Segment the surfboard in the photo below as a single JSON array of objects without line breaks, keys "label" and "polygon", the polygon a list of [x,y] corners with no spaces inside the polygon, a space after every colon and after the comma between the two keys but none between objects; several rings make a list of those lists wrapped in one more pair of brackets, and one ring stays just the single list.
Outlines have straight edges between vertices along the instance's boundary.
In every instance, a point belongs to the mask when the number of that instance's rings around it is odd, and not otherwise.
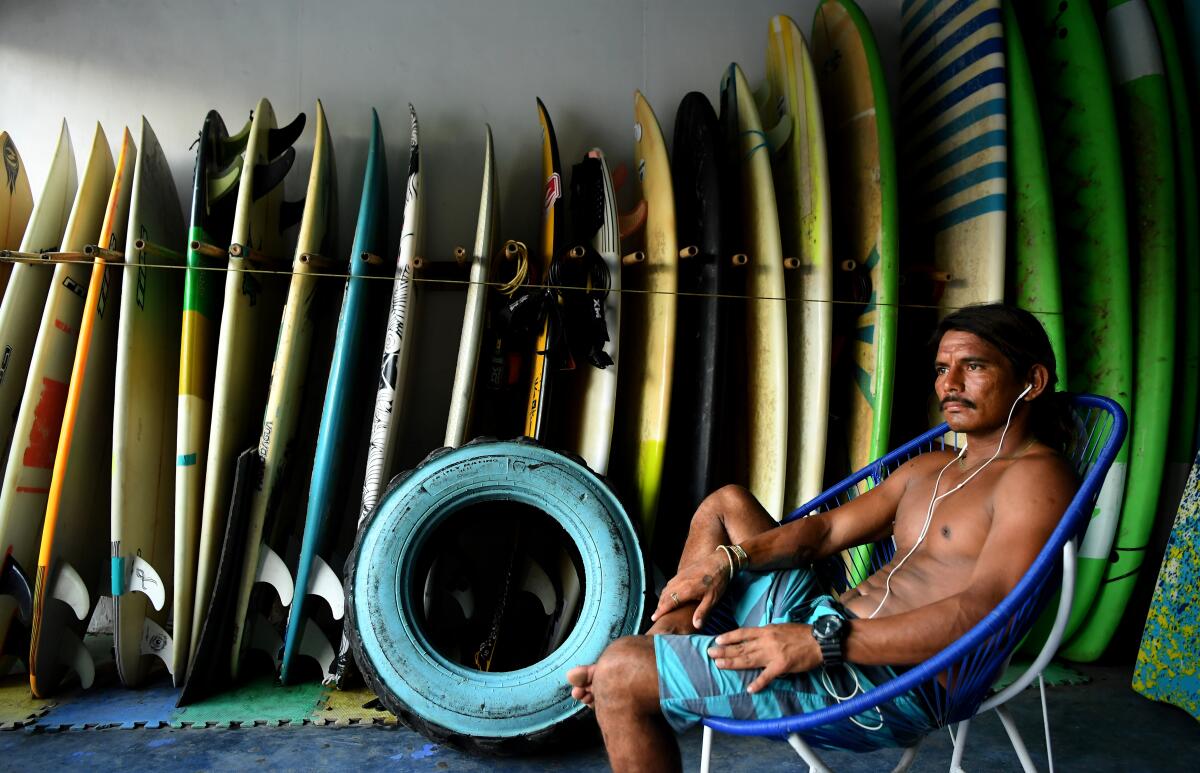
[{"label": "surfboard", "polygon": [[[13,264],[9,285],[11,291],[0,304],[0,434],[0,460],[7,460],[38,327],[38,320],[42,311],[54,270],[52,266],[18,262]],[[70,136],[64,120],[44,186],[19,246],[15,248],[26,255],[57,251],[60,247],[78,184],[75,158]],[[0,618],[7,618],[7,610],[0,606]],[[0,644],[4,638],[0,630]]]},{"label": "surfboard", "polygon": [[498,223],[498,190],[494,166],[493,140],[490,126],[485,126],[483,177],[475,241],[471,259],[470,276],[465,305],[463,325],[444,440],[445,446],[456,447],[469,440],[475,388],[478,380],[480,354],[486,314],[486,304]]},{"label": "surfboard", "polygon": [[828,147],[833,254],[834,264],[853,265],[853,271],[843,271],[835,285],[835,363],[831,381],[831,411],[840,421],[831,425],[826,477],[841,475],[861,467],[886,453],[889,445],[898,333],[897,315],[899,264],[897,184],[891,115],[886,82],[873,33],[864,13],[850,0],[824,0],[816,12],[811,41]]},{"label": "surfboard", "polygon": [[690,91],[682,100],[675,115],[672,164],[678,242],[682,256],[678,267],[677,330],[671,403],[674,413],[689,418],[670,424],[664,462],[663,489],[672,493],[661,503],[654,549],[655,564],[667,575],[677,566],[693,513],[705,497],[721,484],[731,479],[727,466],[722,470],[722,438],[731,413],[740,424],[743,411],[735,410],[727,386],[729,380],[725,354],[734,333],[730,328],[735,309],[727,295],[732,295],[730,255],[722,243],[722,210],[730,205],[725,197],[733,194],[722,186],[724,140],[716,113],[705,94]]},{"label": "surfboard", "polygon": [[[230,241],[245,146],[251,123],[231,138],[218,111],[208,112],[200,133],[194,169],[182,311],[176,427],[176,468],[174,484],[174,515],[175,519],[172,614],[173,628],[172,673],[175,686],[181,687],[187,674],[191,645],[195,587],[216,354],[216,330],[222,307],[226,244]],[[209,245],[218,247],[219,258],[204,253]]]},{"label": "surfboard", "polygon": [[114,602],[114,642],[118,674],[123,684],[130,687],[142,684],[150,670],[142,655],[160,658],[169,671],[175,667],[172,638],[167,632],[169,609],[167,602],[173,592],[174,546],[175,400],[172,395],[179,376],[180,331],[184,273],[174,266],[183,264],[186,234],[178,198],[167,160],[149,122],[142,117],[124,248],[124,266],[112,272],[122,273],[116,358],[112,452],[111,517],[111,589]]},{"label": "surfboard", "polygon": [[645,97],[637,90],[634,97],[634,164],[639,185],[635,197],[645,203],[645,216],[639,241],[646,255],[643,263],[625,268],[621,287],[635,291],[623,295],[620,350],[622,362],[618,377],[618,404],[613,462],[620,458],[615,474],[625,494],[624,500],[632,519],[641,524],[644,550],[652,544],[660,498],[674,364],[678,254],[673,190],[669,158],[657,118]]},{"label": "surfboard", "polygon": [[574,372],[564,375],[566,411],[558,410],[559,415],[566,413],[563,446],[581,456],[592,470],[602,475],[607,474],[611,454],[617,402],[621,303],[621,253],[618,210],[613,183],[607,160],[600,148],[592,148],[572,171],[572,213],[580,212],[576,219],[584,220],[582,213],[587,212],[587,227],[572,221],[572,240],[576,248],[588,243],[594,252],[588,259],[599,262],[589,270],[587,278],[576,283],[592,288],[581,300],[587,306],[588,320],[602,319],[607,339],[598,348],[610,361],[603,368],[588,359],[576,358]]},{"label": "surfboard", "polygon": [[1200,606],[1197,590],[1200,584],[1200,454],[1193,465],[1182,496],[1152,598],[1132,678],[1132,689],[1148,698],[1176,705],[1200,720],[1200,651],[1196,634],[1197,611]]},{"label": "surfboard", "polygon": [[[279,510],[282,491],[292,458],[317,319],[318,296],[323,291],[315,261],[334,255],[336,219],[336,182],[332,143],[322,103],[317,100],[315,139],[302,219],[296,246],[287,298],[282,315],[258,446],[262,474],[255,482],[250,506],[249,527],[244,546],[239,592],[235,610],[212,610],[212,614],[232,614],[234,622],[230,676],[237,679],[247,627],[265,624],[249,616],[251,592],[257,582],[273,584],[284,607],[294,599],[292,578],[277,556],[281,545],[264,542],[273,532],[272,523],[294,524],[298,514]],[[275,558],[261,556],[274,552]]]},{"label": "surfboard", "polygon": [[[1115,278],[1130,276],[1123,173],[1111,83],[1095,18],[1086,3],[1071,3],[1061,10],[1058,3],[1049,1],[1014,5],[1028,51],[1043,125],[1049,127],[1045,134],[1053,193],[1068,350],[1069,390],[1110,396],[1132,415],[1133,363],[1130,284]],[[1129,453],[1128,439],[1110,468],[1079,551],[1074,603],[1065,634],[1069,636],[1079,627],[1097,591],[1107,565],[1123,497]]]},{"label": "surfboard", "polygon": [[254,252],[278,267],[284,248],[281,228],[284,224],[282,179],[296,156],[290,146],[296,135],[288,130],[304,124],[303,113],[285,129],[275,131],[276,119],[269,101],[261,98],[256,107],[244,154],[226,269],[207,452],[193,610],[191,651],[195,651],[203,622],[207,615],[230,501],[237,454],[252,443],[261,424],[256,423],[265,405],[263,386],[269,381],[266,371],[273,359],[268,355],[281,312],[282,279],[254,271]]},{"label": "surfboard", "polygon": [[762,128],[752,92],[739,66],[730,65],[721,83],[722,109],[736,113],[737,140],[729,145],[739,155],[738,170],[741,177],[743,210],[743,242],[747,250],[746,283],[747,302],[746,379],[746,427],[748,446],[748,479],[750,491],[776,521],[782,518],[786,479],[787,436],[789,424],[787,306],[782,249],[768,138]]},{"label": "surfboard", "polygon": [[784,274],[787,298],[789,406],[783,513],[789,512],[822,492],[828,419],[833,316],[832,295],[833,274],[827,150],[816,75],[805,39],[790,16],[776,16],[770,22],[767,52],[767,98],[761,106],[765,130],[770,143],[783,253],[799,262]]},{"label": "surfboard", "polygon": [[325,393],[308,497],[293,601],[289,611],[280,676],[284,684],[294,681],[294,664],[299,655],[318,658],[324,679],[331,681],[336,675],[334,651],[324,632],[309,619],[308,595],[325,598],[335,621],[341,620],[344,601],[339,569],[330,568],[330,549],[344,519],[357,517],[357,508],[345,508],[360,488],[365,459],[346,453],[347,441],[369,422],[368,403],[354,396],[366,394],[371,385],[363,379],[371,371],[360,364],[375,352],[364,351],[364,340],[373,338],[366,329],[373,309],[382,309],[386,301],[378,292],[386,289],[379,270],[361,256],[365,254],[376,256],[383,252],[387,239],[388,193],[385,146],[378,117],[373,109],[371,137],[353,245],[350,254],[350,277],[346,284]]},{"label": "surfboard", "polygon": [[[111,455],[116,343],[122,277],[102,252],[94,252],[48,494],[34,590],[29,669],[31,692],[36,697],[46,697],[56,690],[70,668],[76,671],[83,687],[90,687],[95,667],[81,643],[90,613],[102,589],[104,563],[95,555],[108,529],[110,516],[111,466],[102,462]],[[136,148],[128,129],[124,130],[108,203],[96,245],[115,252],[124,244],[130,206]]]},{"label": "surfboard", "polygon": [[[75,262],[61,262],[54,266],[33,266],[53,272],[48,291],[40,304],[42,311],[34,342],[0,492],[0,531],[10,557],[23,571],[22,598],[14,614],[0,616],[0,626],[7,628],[18,613],[25,629],[32,623],[32,594],[52,472],[83,309],[88,265]],[[80,184],[74,198],[60,245],[63,252],[78,254],[99,235],[114,174],[114,164],[105,135],[97,123]],[[70,657],[80,650],[64,639]],[[26,633],[22,660],[30,654]],[[69,160],[65,173],[70,181],[73,162]],[[64,151],[71,156],[69,137]]]},{"label": "surfboard", "polygon": [[[537,264],[538,272],[531,278],[547,286],[551,284],[551,267],[555,259],[563,217],[563,182],[557,142],[552,122],[542,101],[537,99],[538,116],[541,128],[542,158],[542,211],[540,253],[541,261]],[[524,435],[541,440],[546,429],[548,412],[552,397],[552,384],[556,376],[550,348],[561,333],[554,329],[556,324],[552,315],[548,315],[537,336],[532,358],[529,395],[525,423]],[[547,303],[557,303],[557,294],[547,291]]]},{"label": "surfboard", "polygon": [[1034,314],[1045,328],[1055,355],[1059,389],[1068,384],[1068,364],[1051,181],[1033,77],[1012,2],[1007,0],[1003,4],[1006,73],[1008,78],[1009,166],[1009,192],[1011,208],[1006,241],[1008,258],[1006,298],[1010,302]]},{"label": "surfboard", "polygon": [[969,304],[1003,301],[1007,195],[1007,95],[1002,17],[999,0],[937,0],[933,2],[904,1],[902,5],[900,96],[905,165],[913,187],[911,199],[906,196],[906,207],[911,213],[912,244],[919,255],[931,258],[934,268],[950,275],[938,302],[940,316]]},{"label": "surfboard", "polygon": [[1114,86],[1124,162],[1130,229],[1130,260],[1135,302],[1134,347],[1134,395],[1128,480],[1111,558],[1085,624],[1060,652],[1071,660],[1090,661],[1100,657],[1118,627],[1141,567],[1155,514],[1165,463],[1169,425],[1173,411],[1171,393],[1174,375],[1177,236],[1176,231],[1176,170],[1170,97],[1153,18],[1143,0],[1109,0],[1105,24],[1105,43]]},{"label": "surfboard", "polygon": [[[396,263],[370,431],[360,510],[355,527],[356,532],[362,528],[376,505],[391,474],[392,456],[401,425],[400,417],[413,346],[411,319],[415,303],[419,298],[413,279],[414,263],[423,247],[424,223],[418,122],[415,110],[410,103],[410,141],[400,244]],[[359,676],[344,636],[337,659],[334,682],[340,688],[354,682]]]},{"label": "surfboard", "polygon": [[[7,132],[0,132],[0,153],[2,153],[5,176],[0,189],[0,250],[14,250],[19,248],[33,209],[32,191],[24,164],[14,142]],[[0,297],[4,294],[14,265],[8,261],[0,261]]]}]

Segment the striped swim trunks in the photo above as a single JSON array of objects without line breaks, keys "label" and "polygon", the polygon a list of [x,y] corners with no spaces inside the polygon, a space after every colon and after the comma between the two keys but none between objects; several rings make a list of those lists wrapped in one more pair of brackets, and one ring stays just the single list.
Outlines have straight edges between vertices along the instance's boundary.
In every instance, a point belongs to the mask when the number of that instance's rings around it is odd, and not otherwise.
[{"label": "striped swim trunks", "polygon": [[[768,573],[745,573],[736,577],[698,635],[661,635],[653,637],[658,672],[660,703],[665,718],[677,732],[684,732],[706,716],[749,720],[772,719],[819,710],[845,700],[897,676],[891,667],[847,665],[827,670],[822,666],[808,672],[779,676],[758,693],[750,694],[746,689],[762,670],[718,670],[706,652],[718,634],[738,628],[790,622],[810,624],[822,616],[833,614],[850,620],[855,617],[831,596],[823,594],[810,568],[804,568]],[[936,727],[920,696],[909,692],[884,705],[803,735],[817,747],[863,750],[897,746],[909,746]]]}]

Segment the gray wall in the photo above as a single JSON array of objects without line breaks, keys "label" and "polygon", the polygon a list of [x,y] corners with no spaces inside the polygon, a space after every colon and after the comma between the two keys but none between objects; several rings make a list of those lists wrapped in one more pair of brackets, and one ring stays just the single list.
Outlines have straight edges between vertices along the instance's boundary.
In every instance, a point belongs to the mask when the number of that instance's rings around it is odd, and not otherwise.
[{"label": "gray wall", "polygon": [[[502,237],[534,242],[541,198],[538,125],[533,97],[540,96],[551,112],[566,169],[591,146],[601,146],[617,164],[632,157],[632,90],[641,89],[655,108],[669,142],[675,108],[685,92],[699,89],[716,102],[720,75],[730,61],[739,61],[752,84],[764,76],[767,25],[772,14],[787,11],[807,34],[817,2],[622,0],[441,0],[342,0],[161,0],[157,3],[110,0],[0,0],[0,128],[11,134],[26,163],[36,198],[40,192],[61,118],[67,119],[81,165],[94,122],[99,119],[114,144],[125,124],[135,131],[140,114],[148,117],[168,155],[185,208],[190,199],[191,145],[209,108],[219,109],[232,129],[239,126],[260,96],[269,97],[282,124],[303,109],[311,117],[287,186],[289,199],[303,194],[312,142],[312,107],[322,98],[336,147],[342,246],[348,251],[361,185],[371,105],[378,108],[387,142],[393,205],[401,202],[409,101],[416,106],[421,122],[428,220],[426,255],[433,260],[448,258],[455,245],[472,243],[478,201],[483,123],[492,124],[501,179]],[[446,292],[430,305],[430,344],[417,353],[435,395],[448,391],[463,295]],[[895,73],[900,0],[858,0],[873,22],[889,73]],[[413,441],[420,448],[438,444],[446,406],[434,397]],[[398,238],[399,219],[392,218],[392,243]]]}]

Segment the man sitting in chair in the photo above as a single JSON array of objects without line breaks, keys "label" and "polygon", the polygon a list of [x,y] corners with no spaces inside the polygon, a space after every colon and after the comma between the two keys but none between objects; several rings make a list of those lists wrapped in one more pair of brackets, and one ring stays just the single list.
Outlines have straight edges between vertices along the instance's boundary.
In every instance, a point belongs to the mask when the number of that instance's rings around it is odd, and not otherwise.
[{"label": "man sitting in chair", "polygon": [[[1019,581],[1059,522],[1077,487],[1076,475],[1059,450],[1067,430],[1055,397],[1055,358],[1042,325],[1028,312],[1001,305],[968,307],[946,317],[936,332],[935,389],[948,425],[967,439],[962,449],[928,452],[905,463],[876,487],[836,509],[779,526],[744,488],[728,485],[707,497],[694,515],[677,574],[664,587],[647,634],[614,640],[594,665],[575,667],[567,675],[574,697],[594,708],[614,770],[678,770],[681,757],[671,730],[682,732],[708,716],[764,720],[816,710],[849,698],[895,676],[894,668],[919,664],[952,643],[990,612]],[[823,593],[810,567],[814,561],[891,534],[897,549],[891,562],[836,599]],[[931,722],[921,697],[910,693],[898,698],[890,709],[917,725]],[[849,719],[862,731],[892,732],[881,711]]]}]

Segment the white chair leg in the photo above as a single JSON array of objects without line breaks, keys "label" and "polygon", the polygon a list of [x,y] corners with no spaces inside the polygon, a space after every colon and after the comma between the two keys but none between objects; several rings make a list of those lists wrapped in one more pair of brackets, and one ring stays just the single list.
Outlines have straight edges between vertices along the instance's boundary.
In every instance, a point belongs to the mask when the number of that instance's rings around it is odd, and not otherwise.
[{"label": "white chair leg", "polygon": [[1038,677],[1045,737],[1046,753],[1049,773],[1054,773],[1054,767],[1052,751],[1051,736],[1044,679],[1040,673]]},{"label": "white chair leg", "polygon": [[798,734],[793,733],[788,736],[788,742],[797,753],[809,766],[810,773],[833,773],[816,753]]},{"label": "white chair leg", "polygon": [[998,706],[995,710],[1009,736],[1011,742],[1025,773],[1036,773],[1036,769],[1020,734],[1006,706]]},{"label": "white chair leg", "polygon": [[891,773],[906,773],[909,769],[914,761],[921,741],[919,740],[911,747],[905,748],[902,756],[894,769]]},{"label": "white chair leg", "polygon": [[703,726],[702,749],[700,765],[700,773],[709,773],[713,731],[711,727]]},{"label": "white chair leg", "polygon": [[964,773],[961,764],[964,753],[970,725],[970,719],[959,722],[956,726],[956,731],[952,734],[954,739],[954,744],[950,769],[950,773]]}]

